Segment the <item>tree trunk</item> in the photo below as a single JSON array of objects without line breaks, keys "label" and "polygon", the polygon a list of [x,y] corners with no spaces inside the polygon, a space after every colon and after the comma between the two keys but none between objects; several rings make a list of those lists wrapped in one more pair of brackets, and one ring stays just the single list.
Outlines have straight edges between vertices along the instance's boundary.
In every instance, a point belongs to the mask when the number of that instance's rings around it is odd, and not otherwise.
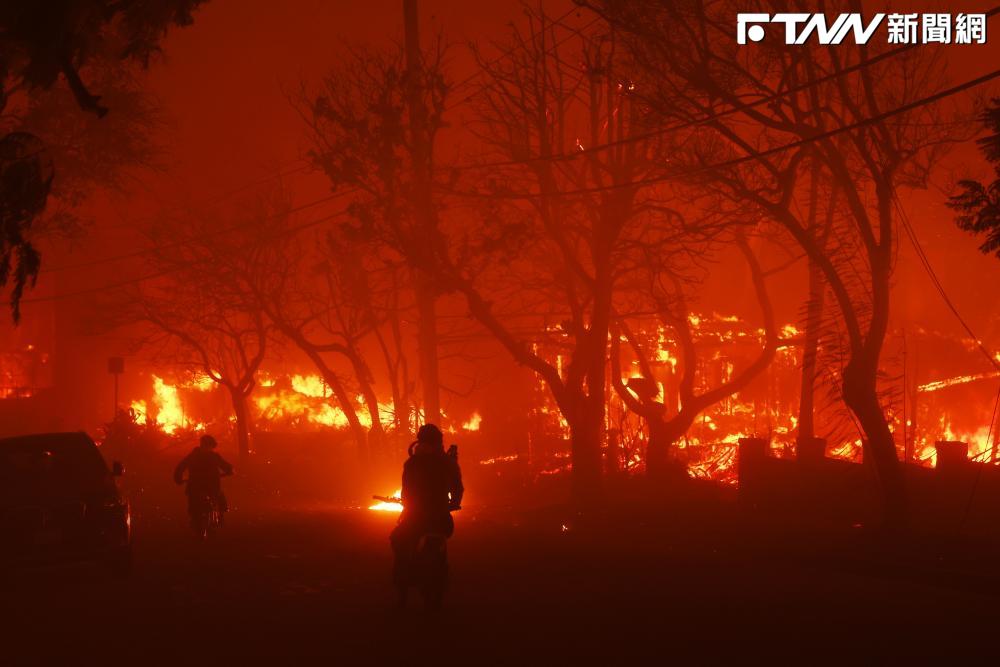
[{"label": "tree trunk", "polygon": [[363,463],[367,462],[368,446],[367,431],[359,419],[353,404],[338,376],[329,368],[320,354],[313,349],[305,347],[300,344],[299,346],[311,359],[325,381],[341,408],[348,422],[349,428],[356,442],[359,460]]},{"label": "tree trunk", "polygon": [[230,394],[235,417],[235,427],[238,450],[239,460],[241,464],[248,461],[250,453],[250,436],[251,422],[247,402],[247,396],[235,388],[230,388]]},{"label": "tree trunk", "polygon": [[367,407],[372,425],[369,430],[368,439],[368,446],[369,454],[376,457],[384,455],[385,451],[385,432],[381,422],[381,416],[377,397],[370,383],[361,380],[360,384],[361,392]]},{"label": "tree trunk", "polygon": [[579,400],[580,410],[568,420],[570,430],[572,473],[572,495],[576,506],[581,509],[591,509],[599,505],[602,494],[602,463],[601,448],[602,420],[600,413],[595,417],[592,410],[587,409],[587,399]]},{"label": "tree trunk", "polygon": [[438,348],[438,337],[436,315],[436,298],[426,278],[419,279],[416,289],[416,296],[418,312],[418,351],[423,401],[424,423],[433,423],[443,427],[440,423],[441,417]]},{"label": "tree trunk", "polygon": [[382,424],[377,394],[373,387],[371,370],[352,340],[345,347],[344,353],[350,362],[356,378],[363,401],[368,412],[371,423],[367,436],[367,449],[369,457],[377,457],[384,454],[385,432]]},{"label": "tree trunk", "polygon": [[320,373],[342,410],[348,422],[349,428],[356,442],[359,459],[363,463],[367,461],[367,431],[361,423],[351,400],[339,378],[327,364],[320,352],[312,345],[294,328],[285,326],[280,329],[298,348],[304,352]]},{"label": "tree trunk", "polygon": [[898,528],[904,526],[906,515],[906,500],[903,474],[897,456],[893,437],[878,397],[875,382],[876,368],[874,364],[852,360],[845,369],[843,382],[845,402],[857,418],[866,437],[864,454],[873,464],[879,479],[880,488],[882,492],[884,525],[888,528]]},{"label": "tree trunk", "polygon": [[345,415],[351,432],[356,442],[359,460],[363,463],[367,463],[368,457],[368,433],[358,417],[356,411],[339,378],[329,369],[324,365],[321,370],[322,375]]},{"label": "tree trunk", "polygon": [[[825,293],[825,286],[822,267],[810,257],[807,264],[808,278],[808,292],[802,362],[798,427],[796,446],[796,454],[799,459],[804,443],[812,443],[815,439],[815,385],[817,374],[817,363]],[[811,234],[821,248],[825,248],[828,236],[833,227],[833,221],[837,204],[836,189],[831,193],[828,200],[824,226],[821,230],[818,224],[820,164],[815,162],[811,165],[808,224]]]},{"label": "tree trunk", "polygon": [[662,479],[669,468],[669,451],[675,440],[671,436],[664,419],[648,419],[648,438],[645,456],[646,474],[650,477],[656,479]]},{"label": "tree trunk", "polygon": [[581,410],[575,413],[576,428],[571,421],[573,467],[573,492],[579,507],[586,508],[596,506],[603,498],[602,451],[605,429],[607,367],[612,293],[612,278],[607,248],[611,247],[611,241],[598,235],[597,246],[594,297],[591,326],[584,334],[585,338],[577,341],[578,350],[583,354],[586,394],[581,390],[577,404]]},{"label": "tree trunk", "polygon": [[855,349],[844,371],[843,381],[845,401],[857,418],[867,438],[865,454],[870,456],[876,468],[883,495],[883,522],[886,529],[894,530],[904,527],[907,520],[908,507],[902,466],[899,462],[893,436],[877,393],[879,363],[888,325],[890,306],[890,283],[892,260],[891,196],[884,183],[878,186],[880,244],[868,252],[871,274],[871,314],[867,335],[861,348]]},{"label": "tree trunk", "polygon": [[682,407],[681,412],[669,419],[649,419],[649,440],[647,444],[646,461],[646,473],[652,478],[661,480],[677,472],[677,465],[671,464],[670,453],[675,444],[681,439],[693,423],[698,413],[685,412]]},{"label": "tree trunk", "polygon": [[682,377],[678,389],[680,407],[674,415],[668,412],[665,405],[658,411],[649,403],[643,411],[649,422],[650,438],[647,448],[647,473],[654,477],[661,474],[678,472],[678,467],[669,462],[669,452],[673,445],[684,436],[701,413],[712,405],[736,394],[769,367],[777,348],[778,340],[773,309],[767,290],[764,273],[746,241],[738,237],[737,244],[747,261],[764,324],[765,340],[759,356],[745,369],[712,389],[700,394],[694,394],[698,358],[694,339],[688,323],[686,311],[679,317],[673,317],[674,327],[681,342]]},{"label": "tree trunk", "polygon": [[407,106],[409,114],[410,148],[412,159],[413,203],[417,226],[414,243],[418,246],[409,250],[416,255],[417,272],[415,288],[418,313],[418,342],[425,423],[440,424],[441,414],[438,372],[438,340],[436,322],[436,291],[427,269],[434,264],[433,239],[437,230],[437,220],[432,194],[432,130],[428,121],[428,113],[423,96],[423,65],[419,39],[417,0],[403,0],[407,87]]},{"label": "tree trunk", "polygon": [[402,430],[403,416],[408,413],[408,407],[404,406],[400,386],[398,362],[393,357],[382,333],[376,327],[375,334],[383,359],[390,386],[393,412],[392,430],[397,434]]},{"label": "tree trunk", "polygon": [[824,286],[821,269],[813,262],[809,260],[808,277],[809,290],[803,346],[800,399],[797,442],[811,441],[815,436],[815,382],[817,374],[817,363],[822,311],[824,303]]}]

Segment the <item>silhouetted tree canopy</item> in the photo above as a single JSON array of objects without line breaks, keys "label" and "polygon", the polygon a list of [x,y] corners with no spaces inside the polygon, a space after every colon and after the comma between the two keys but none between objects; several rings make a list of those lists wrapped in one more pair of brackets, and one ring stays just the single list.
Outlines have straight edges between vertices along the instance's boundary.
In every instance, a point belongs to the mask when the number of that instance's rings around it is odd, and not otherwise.
[{"label": "silhouetted tree canopy", "polygon": [[104,115],[108,110],[100,104],[100,96],[90,92],[79,73],[80,68],[93,58],[110,54],[119,59],[135,59],[147,65],[151,55],[159,50],[159,41],[169,27],[190,25],[193,21],[192,12],[206,0],[50,0],[46,2],[8,2],[0,5],[0,72],[4,80],[4,95],[0,102],[3,108],[10,87],[47,88],[54,84],[60,74],[64,75],[81,109]]},{"label": "silhouetted tree canopy", "polygon": [[[170,26],[186,26],[193,22],[192,12],[206,0],[50,0],[46,2],[0,2],[0,111],[6,111],[12,99],[25,96],[30,100],[34,91],[50,89],[62,74],[79,109],[104,117],[108,111],[101,98],[90,91],[80,73],[82,68],[92,64],[135,61],[145,66],[159,47],[159,42]],[[0,288],[12,282],[11,301],[13,320],[19,320],[19,305],[24,289],[36,279],[42,260],[27,234],[32,222],[44,210],[54,175],[53,160],[44,141],[29,132],[15,131],[0,140],[0,190],[4,199],[0,204]]]},{"label": "silhouetted tree canopy", "polygon": [[984,254],[994,253],[1000,259],[1000,99],[994,99],[986,110],[982,112],[980,119],[990,132],[988,136],[979,139],[977,143],[987,160],[992,163],[998,178],[988,184],[973,180],[961,180],[958,184],[961,191],[949,199],[949,206],[958,212],[956,222],[961,229],[976,235],[984,235],[985,239],[979,247]]},{"label": "silhouetted tree canopy", "polygon": [[11,298],[14,320],[19,318],[19,301],[25,287],[36,278],[40,264],[40,256],[24,235],[31,222],[43,209],[50,190],[54,172],[52,163],[41,141],[29,133],[13,132],[0,139],[0,287],[4,287],[11,281],[13,285]]}]

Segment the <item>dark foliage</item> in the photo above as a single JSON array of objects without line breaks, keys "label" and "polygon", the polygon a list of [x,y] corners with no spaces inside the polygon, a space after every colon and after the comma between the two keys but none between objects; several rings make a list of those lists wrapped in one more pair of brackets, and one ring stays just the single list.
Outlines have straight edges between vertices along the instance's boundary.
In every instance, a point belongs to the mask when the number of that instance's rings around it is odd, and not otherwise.
[{"label": "dark foliage", "polygon": [[[993,253],[1000,259],[1000,178],[996,178],[992,183],[984,184],[974,180],[963,180],[958,183],[960,192],[949,198],[948,206],[957,212],[956,221],[960,228],[978,236],[986,236],[979,249],[986,254]],[[996,174],[1000,177],[1000,99],[994,99],[986,110],[979,117],[990,134],[976,142],[987,160],[993,164]]]},{"label": "dark foliage", "polygon": [[79,74],[79,69],[92,59],[101,56],[138,60],[145,64],[158,49],[159,40],[170,26],[185,26],[193,23],[192,12],[206,0],[49,0],[45,2],[0,2],[0,73],[5,83],[23,84],[30,88],[48,88],[54,84],[59,75],[63,75],[82,109],[102,115],[108,112],[100,103],[100,98],[89,91]]},{"label": "dark foliage", "polygon": [[[102,117],[109,111],[89,89],[79,73],[84,66],[98,62],[138,61],[145,66],[158,50],[159,42],[169,27],[189,25],[193,21],[192,12],[206,0],[51,0],[36,2],[8,0],[0,4],[0,111],[4,111],[11,96],[52,88],[61,74],[80,109]],[[54,172],[51,158],[42,140],[28,132],[12,132],[0,141],[0,288],[12,283],[11,298],[13,320],[18,322],[20,300],[25,288],[37,279],[41,258],[27,236],[32,223],[43,210],[50,191]]]},{"label": "dark foliage", "polygon": [[14,321],[19,319],[19,300],[26,286],[34,281],[40,266],[40,256],[25,235],[33,220],[43,209],[50,190],[54,172],[52,163],[41,140],[31,134],[20,132],[13,132],[0,139],[0,288],[12,282],[11,301]]}]

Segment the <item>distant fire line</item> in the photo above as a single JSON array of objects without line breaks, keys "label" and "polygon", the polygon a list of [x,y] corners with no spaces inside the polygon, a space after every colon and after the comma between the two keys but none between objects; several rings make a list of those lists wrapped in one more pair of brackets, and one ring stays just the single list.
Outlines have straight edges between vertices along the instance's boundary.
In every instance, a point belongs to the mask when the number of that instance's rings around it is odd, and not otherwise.
[{"label": "distant fire line", "polygon": [[917,392],[931,392],[940,390],[948,387],[970,383],[985,379],[1000,377],[1000,371],[992,371],[978,374],[974,374],[959,376],[951,378],[929,382],[918,386]]}]

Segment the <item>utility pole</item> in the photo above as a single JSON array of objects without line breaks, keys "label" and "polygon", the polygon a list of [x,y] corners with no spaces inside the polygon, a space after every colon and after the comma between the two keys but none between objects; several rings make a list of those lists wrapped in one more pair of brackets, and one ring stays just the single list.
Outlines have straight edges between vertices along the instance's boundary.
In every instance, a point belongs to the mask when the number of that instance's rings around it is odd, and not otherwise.
[{"label": "utility pole", "polygon": [[437,288],[431,272],[435,261],[433,249],[434,239],[437,232],[437,220],[432,197],[432,130],[428,122],[428,114],[423,95],[424,78],[422,56],[420,49],[417,0],[403,0],[407,87],[407,101],[411,145],[413,204],[416,225],[411,240],[415,246],[408,250],[416,256],[414,286],[418,312],[418,347],[425,423],[439,423],[441,416],[439,380],[438,337],[436,317]]}]

